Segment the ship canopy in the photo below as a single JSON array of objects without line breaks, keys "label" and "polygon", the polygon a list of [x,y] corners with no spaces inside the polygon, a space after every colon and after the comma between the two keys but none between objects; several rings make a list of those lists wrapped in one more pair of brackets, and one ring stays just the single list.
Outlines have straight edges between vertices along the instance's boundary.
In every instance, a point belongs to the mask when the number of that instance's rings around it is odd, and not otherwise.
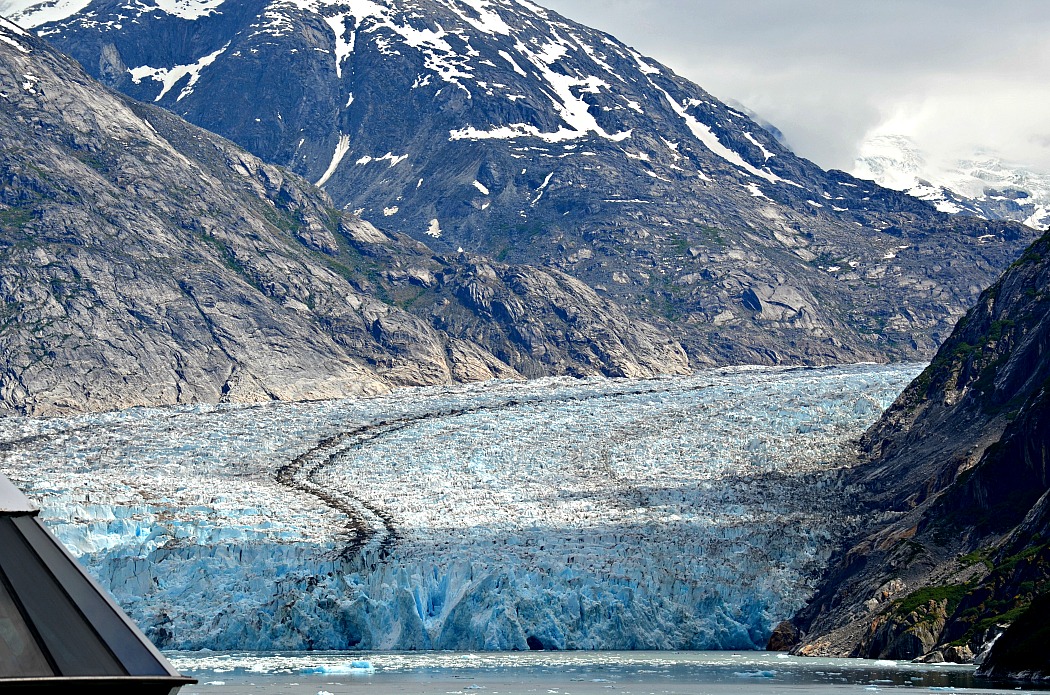
[{"label": "ship canopy", "polygon": [[169,693],[194,680],[182,677],[38,519],[38,509],[8,480],[0,474],[0,688],[6,692],[22,686],[35,692],[45,683],[73,685],[76,681],[106,687],[111,692]]}]

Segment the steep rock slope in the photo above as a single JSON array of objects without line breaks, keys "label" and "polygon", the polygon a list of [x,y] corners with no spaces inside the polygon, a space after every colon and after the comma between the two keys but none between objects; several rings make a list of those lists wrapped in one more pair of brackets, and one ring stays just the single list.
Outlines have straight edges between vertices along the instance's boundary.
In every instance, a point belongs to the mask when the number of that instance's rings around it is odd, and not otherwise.
[{"label": "steep rock slope", "polygon": [[979,675],[995,678],[1005,678],[1029,680],[1045,680],[1050,678],[1050,656],[1047,652],[1046,645],[1050,635],[1050,594],[1045,594],[1038,597],[1017,619],[996,642],[990,653],[978,671]]},{"label": "steep rock slope", "polygon": [[0,20],[0,279],[0,410],[55,413],[147,404],[317,398],[379,392],[392,386],[553,373],[641,376],[686,370],[682,348],[652,327],[632,324],[619,308],[562,274],[461,255],[443,258],[408,238],[383,234],[365,222],[335,210],[327,196],[304,181],[160,109],[144,106],[107,90],[89,78],[76,63],[14,25]]},{"label": "steep rock slope", "polygon": [[137,98],[157,103],[323,186],[339,207],[357,212],[380,228],[405,233],[445,251],[466,250],[565,271],[621,304],[632,315],[670,327],[683,341],[695,362],[826,362],[863,359],[928,358],[977,296],[1034,237],[1025,227],[947,217],[909,196],[818,167],[793,155],[751,119],[616,40],[523,0],[219,0],[128,3],[110,0],[57,4],[16,0],[7,9],[82,62],[99,79]]},{"label": "steep rock slope", "polygon": [[861,444],[868,460],[851,472],[859,503],[870,510],[872,522],[864,535],[835,563],[825,586],[795,622],[807,632],[803,654],[835,653],[869,657],[967,660],[981,654],[1000,630],[1050,587],[1050,363],[1050,237],[1046,234],[1023,255],[965,316],[929,366],[865,436]]}]

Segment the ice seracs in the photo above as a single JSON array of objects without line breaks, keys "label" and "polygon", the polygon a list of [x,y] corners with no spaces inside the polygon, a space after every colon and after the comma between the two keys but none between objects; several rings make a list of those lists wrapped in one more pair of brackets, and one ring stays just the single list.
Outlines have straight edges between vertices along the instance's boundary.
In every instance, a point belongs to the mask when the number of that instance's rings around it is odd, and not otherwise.
[{"label": "ice seracs", "polygon": [[762,647],[773,624],[803,604],[850,514],[827,469],[838,464],[848,441],[862,432],[919,368],[868,366],[828,369],[735,369],[701,372],[692,377],[644,381],[556,379],[402,391],[383,398],[307,403],[143,409],[66,419],[0,420],[1,467],[41,503],[49,525],[162,646],[186,649],[527,649],[538,645],[562,649],[744,649]]}]

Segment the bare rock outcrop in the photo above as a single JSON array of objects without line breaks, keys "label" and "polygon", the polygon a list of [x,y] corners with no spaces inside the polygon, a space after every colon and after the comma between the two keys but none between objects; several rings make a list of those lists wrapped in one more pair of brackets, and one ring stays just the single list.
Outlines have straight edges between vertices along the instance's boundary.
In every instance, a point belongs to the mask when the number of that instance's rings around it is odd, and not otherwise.
[{"label": "bare rock outcrop", "polygon": [[651,375],[688,369],[681,347],[660,330],[630,321],[619,307],[573,280],[521,266],[498,265],[500,306],[522,307],[508,315],[483,297],[487,280],[467,279],[458,256],[442,257],[407,237],[386,233],[336,208],[322,190],[165,111],[132,101],[93,82],[76,63],[27,32],[4,21],[0,30],[0,242],[0,412],[54,414],[171,403],[327,398],[377,393],[399,386],[545,374]]},{"label": "bare rock outcrop", "polygon": [[1050,291],[1050,235],[1044,235],[987,291],[961,321],[931,363],[862,439],[864,458],[846,474],[845,487],[867,522],[834,560],[820,592],[792,622],[807,633],[798,653],[955,661],[982,660],[1003,629],[1040,602],[1050,591]]}]

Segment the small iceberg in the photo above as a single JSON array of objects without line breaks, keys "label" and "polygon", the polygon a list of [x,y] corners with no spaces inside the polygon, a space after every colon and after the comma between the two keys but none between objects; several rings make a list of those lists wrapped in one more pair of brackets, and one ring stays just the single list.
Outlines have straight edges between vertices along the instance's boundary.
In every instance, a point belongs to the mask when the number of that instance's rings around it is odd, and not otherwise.
[{"label": "small iceberg", "polygon": [[354,660],[347,662],[320,666],[312,669],[308,669],[307,672],[312,673],[348,675],[369,675],[374,673],[375,669],[371,662],[367,660]]}]

